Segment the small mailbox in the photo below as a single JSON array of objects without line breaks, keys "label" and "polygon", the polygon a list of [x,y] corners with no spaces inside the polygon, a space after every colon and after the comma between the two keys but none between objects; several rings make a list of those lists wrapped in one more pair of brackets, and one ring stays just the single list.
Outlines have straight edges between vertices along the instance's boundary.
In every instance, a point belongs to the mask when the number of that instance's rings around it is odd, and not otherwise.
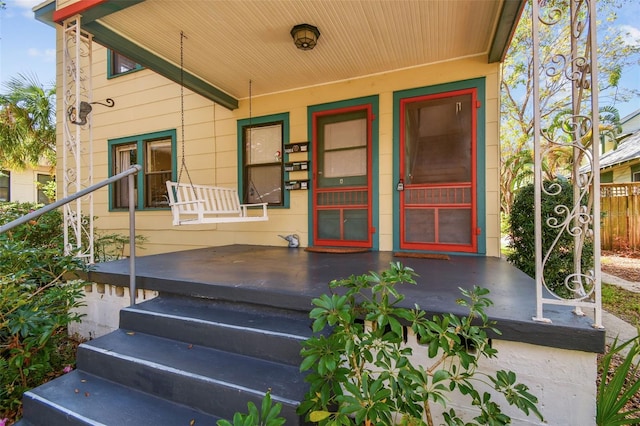
[{"label": "small mailbox", "polygon": [[308,186],[309,182],[308,180],[291,180],[285,182],[285,189],[290,190],[308,190]]},{"label": "small mailbox", "polygon": [[306,152],[308,151],[308,142],[300,142],[296,143],[293,143],[285,145],[285,153],[289,153]]},{"label": "small mailbox", "polygon": [[297,171],[304,171],[308,170],[309,166],[309,162],[307,161],[299,161],[297,162],[289,162],[285,163],[284,169],[288,172]]}]

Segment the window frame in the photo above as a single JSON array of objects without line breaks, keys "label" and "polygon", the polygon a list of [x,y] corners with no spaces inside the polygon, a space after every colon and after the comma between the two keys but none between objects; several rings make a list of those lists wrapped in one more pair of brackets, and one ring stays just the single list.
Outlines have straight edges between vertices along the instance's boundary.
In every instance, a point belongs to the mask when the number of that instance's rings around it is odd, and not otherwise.
[{"label": "window frame", "polygon": [[118,55],[130,60],[132,60],[118,52],[111,49],[107,49],[107,78],[110,79],[133,73],[145,68],[141,65],[136,62],[136,66],[132,69],[127,71],[121,72],[116,72],[114,68],[115,62],[116,64],[115,56]]},{"label": "window frame", "polygon": [[[37,203],[46,205],[51,203],[52,201],[48,199],[41,186],[51,181],[55,181],[55,176],[50,174],[42,173],[36,173],[36,180],[37,183],[36,188],[36,199]],[[44,182],[41,181],[41,177],[45,177],[49,179]],[[41,201],[41,196],[43,198],[47,198],[47,201]]]},{"label": "window frame", "polygon": [[[326,126],[334,124],[340,124],[348,122],[362,121],[365,127],[364,132],[365,145],[350,145],[345,147],[327,148],[325,142],[322,147],[323,155],[316,158],[317,164],[316,170],[323,171],[322,176],[317,176],[318,187],[326,189],[331,187],[354,186],[368,186],[370,182],[369,169],[370,171],[370,161],[369,154],[370,148],[369,125],[370,113],[369,109],[365,108],[357,109],[338,110],[326,112],[316,118],[318,130],[318,137],[324,140],[325,136]],[[363,174],[336,177],[328,175],[326,167],[330,160],[327,154],[339,153],[350,154],[358,151],[364,151],[365,169]]]},{"label": "window frame", "polygon": [[[640,168],[640,164],[635,164],[630,167],[631,177],[631,182],[640,182]],[[637,176],[639,177],[639,179],[637,180],[633,179]]]},{"label": "window frame", "polygon": [[[285,172],[284,167],[286,160],[284,151],[285,145],[289,144],[289,112],[285,113],[275,114],[247,119],[242,119],[237,121],[238,170],[238,193],[243,203],[247,198],[245,185],[247,178],[247,169],[245,149],[245,133],[247,129],[252,128],[266,127],[272,125],[282,125],[282,138],[280,151],[281,155],[280,166],[281,204],[268,203],[269,208],[289,208],[289,191],[285,190],[284,184],[285,180]],[[272,166],[278,163],[275,162],[271,163],[257,164],[251,167],[261,167]]]},{"label": "window frame", "polygon": [[0,170],[0,174],[2,174],[2,176],[0,176],[0,179],[5,178],[6,178],[7,185],[2,187],[7,189],[7,199],[5,200],[0,200],[0,201],[5,202],[10,202],[11,200],[11,171],[7,170]]},{"label": "window frame", "polygon": [[[175,182],[177,174],[177,138],[175,129],[167,130],[119,138],[108,140],[108,177],[114,176],[115,159],[115,153],[116,147],[127,145],[135,145],[136,153],[136,163],[142,167],[142,171],[135,176],[137,188],[142,188],[142,190],[138,190],[136,200],[136,211],[146,211],[169,210],[168,204],[162,207],[146,207],[145,202],[148,189],[145,185],[147,175],[146,170],[146,148],[148,143],[169,138],[171,142],[171,180]],[[109,211],[125,211],[129,207],[116,207],[114,198],[116,193],[115,190],[115,183],[109,185]]]},{"label": "window frame", "polygon": [[601,172],[600,175],[600,179],[601,183],[613,183],[613,171],[607,171],[605,172]]}]

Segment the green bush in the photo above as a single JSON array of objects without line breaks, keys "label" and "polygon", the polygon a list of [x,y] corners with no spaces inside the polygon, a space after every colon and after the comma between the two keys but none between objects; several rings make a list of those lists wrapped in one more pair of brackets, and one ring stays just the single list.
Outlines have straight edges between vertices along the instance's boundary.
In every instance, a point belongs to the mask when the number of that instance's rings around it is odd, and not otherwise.
[{"label": "green bush", "polygon": [[[573,293],[565,284],[565,279],[574,273],[574,237],[568,232],[564,231],[559,235],[560,230],[549,226],[548,221],[564,221],[566,217],[563,210],[558,210],[557,206],[562,205],[571,208],[573,204],[573,187],[569,181],[561,181],[545,182],[545,187],[549,191],[555,193],[554,189],[562,189],[555,195],[548,195],[543,192],[541,208],[542,218],[542,236],[543,258],[549,251],[550,247],[555,243],[544,266],[544,278],[548,288],[562,297],[573,297]],[[507,260],[531,277],[535,277],[535,270],[534,205],[534,185],[530,184],[520,189],[516,195],[511,209],[510,222],[511,233],[509,247],[512,251],[507,256]],[[585,273],[593,267],[593,238],[586,238],[583,247],[581,261],[582,272]]]},{"label": "green bush", "polygon": [[[494,357],[497,352],[490,346],[487,330],[496,331],[483,310],[492,304],[487,297],[488,290],[476,287],[469,291],[461,290],[464,297],[457,302],[469,309],[469,315],[462,317],[447,313],[428,319],[424,310],[399,307],[404,297],[395,286],[402,283],[415,284],[413,270],[392,262],[390,270],[330,282],[331,293],[312,300],[313,332],[320,333],[303,343],[301,371],[311,370],[306,379],[310,384],[310,390],[297,411],[309,421],[325,425],[424,425],[433,425],[431,403],[446,405],[449,393],[456,391],[468,398],[469,404],[479,413],[473,420],[478,423],[465,423],[452,408],[442,414],[447,425],[507,425],[511,419],[505,415],[489,393],[478,391],[474,385],[484,382],[504,396],[507,403],[516,406],[526,414],[532,413],[543,420],[536,406],[537,400],[524,385],[516,382],[515,372],[499,370],[492,376],[477,371],[479,357]],[[423,347],[422,352],[429,362],[417,364],[412,361],[412,348],[405,345],[406,327],[411,329]]]},{"label": "green bush", "polygon": [[[78,315],[70,313],[71,309],[80,306],[82,283],[78,281],[64,282],[63,276],[84,266],[79,260],[63,254],[62,219],[60,212],[54,211],[0,235],[0,355],[0,417],[14,417],[20,410],[22,393],[60,374],[69,361],[70,354],[58,353],[67,338],[66,330],[69,323],[79,320]],[[0,207],[0,224],[7,223],[34,210],[36,206],[31,204],[2,203]]]}]

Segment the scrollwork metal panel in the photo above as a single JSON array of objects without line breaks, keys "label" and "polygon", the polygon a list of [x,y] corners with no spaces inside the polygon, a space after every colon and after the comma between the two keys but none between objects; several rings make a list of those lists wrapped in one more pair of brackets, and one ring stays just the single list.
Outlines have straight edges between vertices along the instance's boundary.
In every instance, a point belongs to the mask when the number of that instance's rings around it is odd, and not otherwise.
[{"label": "scrollwork metal panel", "polygon": [[[93,161],[91,120],[90,115],[84,123],[69,118],[73,115],[67,112],[80,111],[82,104],[91,102],[92,48],[92,36],[81,29],[81,19],[79,15],[65,21],[63,25],[63,64],[62,79],[63,125],[62,164],[63,180],[62,189],[64,198],[93,184]],[[65,253],[77,256],[89,263],[94,262],[93,233],[94,222],[93,201],[93,194],[84,197],[66,205],[64,209],[64,235]]]},{"label": "scrollwork metal panel", "polygon": [[[534,113],[536,274],[537,296],[536,321],[551,322],[544,315],[544,305],[573,305],[575,314],[584,315],[583,309],[594,309],[594,327],[602,327],[600,256],[600,209],[599,142],[599,129],[597,76],[597,56],[591,52],[597,52],[595,1],[573,0],[551,2],[533,0],[532,7],[533,64],[539,75],[533,79]],[[568,189],[557,181],[545,182],[543,178],[544,159],[555,158],[561,154],[570,159],[571,175],[567,177],[570,183],[572,205],[559,204],[553,207],[553,217],[542,217],[542,202],[560,194]],[[541,79],[551,79],[562,85],[562,79],[571,90],[571,105],[559,118],[552,132],[550,123],[546,123],[540,93]],[[559,242],[568,235],[573,242],[570,253],[562,253],[567,258],[573,257],[573,270],[564,277],[557,277],[562,284],[551,286],[544,271],[553,255],[558,255],[558,250],[567,250]],[[568,40],[560,40],[543,56],[540,44],[540,26],[559,26],[565,25],[567,30],[558,34],[567,34]],[[555,236],[543,242],[543,234]]]}]

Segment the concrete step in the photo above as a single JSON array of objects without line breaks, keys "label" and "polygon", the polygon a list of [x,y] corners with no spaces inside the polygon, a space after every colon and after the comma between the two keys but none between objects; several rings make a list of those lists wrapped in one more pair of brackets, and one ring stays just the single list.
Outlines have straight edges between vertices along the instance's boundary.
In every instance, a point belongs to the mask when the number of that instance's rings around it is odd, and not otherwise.
[{"label": "concrete step", "polygon": [[255,302],[262,300],[261,291],[255,290],[250,301],[213,300],[195,296],[162,293],[156,298],[120,311],[120,330],[84,343],[78,347],[77,370],[24,394],[24,417],[20,422],[20,426],[95,425],[213,425],[218,418],[232,419],[236,412],[247,412],[247,402],[260,406],[265,393],[270,389],[273,402],[282,404],[281,415],[288,425],[305,424],[295,411],[309,387],[299,369],[301,343],[313,334],[306,306],[290,309]]},{"label": "concrete step", "polygon": [[158,297],[120,311],[120,327],[125,329],[172,339],[196,345],[200,345],[297,366],[301,363],[300,351],[302,342],[311,336],[311,322],[307,312],[284,310],[249,304],[222,302],[209,299],[162,294]]},{"label": "concrete step", "polygon": [[232,418],[235,412],[245,412],[247,402],[252,401],[259,406],[265,392],[270,388],[274,402],[281,402],[283,406],[281,414],[290,425],[301,424],[295,410],[308,388],[298,367],[185,342],[151,335],[136,331],[121,329],[110,334],[80,345],[78,352],[77,368],[81,370],[126,387],[132,388],[175,403],[187,405],[193,409],[228,419]]},{"label": "concrete step", "polygon": [[149,395],[84,372],[76,370],[30,391],[24,394],[23,405],[25,417],[18,423],[22,426],[40,425],[53,426],[100,425],[133,425],[137,426],[182,425],[214,425],[219,418],[189,407]]}]

